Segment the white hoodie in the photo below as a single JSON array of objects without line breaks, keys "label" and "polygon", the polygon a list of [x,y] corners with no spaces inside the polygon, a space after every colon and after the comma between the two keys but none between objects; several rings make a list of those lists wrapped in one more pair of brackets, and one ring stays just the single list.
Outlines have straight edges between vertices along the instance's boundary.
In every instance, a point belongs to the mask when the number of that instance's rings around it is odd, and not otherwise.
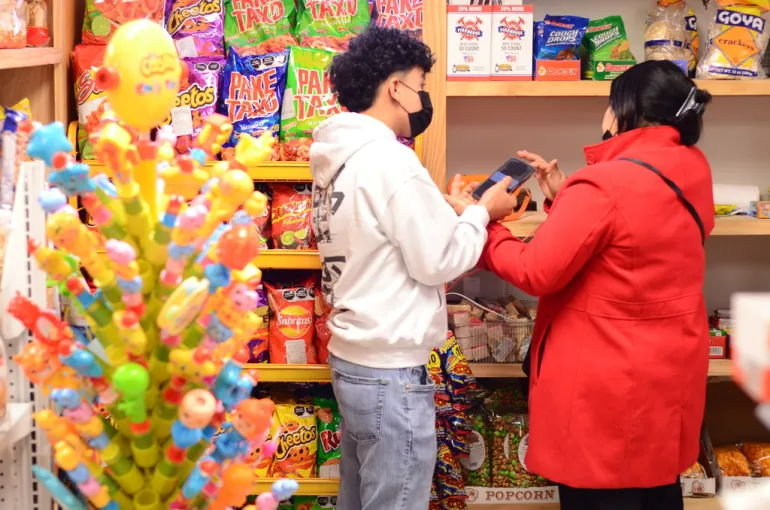
[{"label": "white hoodie", "polygon": [[332,335],[328,350],[341,359],[364,366],[378,368],[402,368],[425,365],[429,360],[431,350],[446,341],[447,323],[444,284],[461,275],[477,263],[487,238],[488,213],[483,206],[469,206],[459,219],[448,204],[413,151],[399,143],[391,130],[378,120],[362,114],[341,113],[322,123],[315,131],[310,153],[310,165],[314,181],[312,223],[322,260],[322,286],[324,297],[334,309],[327,323]]}]

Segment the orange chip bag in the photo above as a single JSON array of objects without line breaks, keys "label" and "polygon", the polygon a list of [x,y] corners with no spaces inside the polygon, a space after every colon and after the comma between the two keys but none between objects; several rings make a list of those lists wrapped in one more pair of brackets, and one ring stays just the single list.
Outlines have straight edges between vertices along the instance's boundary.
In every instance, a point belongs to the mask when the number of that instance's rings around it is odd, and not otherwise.
[{"label": "orange chip bag", "polygon": [[78,126],[77,141],[78,149],[81,159],[88,160],[95,159],[92,145],[88,138],[90,134],[98,131],[102,115],[108,107],[105,91],[96,83],[95,76],[98,68],[102,66],[107,46],[89,45],[77,45],[72,52],[72,66],[75,83],[74,87],[78,117]]},{"label": "orange chip bag", "polygon": [[82,34],[82,40],[84,44],[97,44],[106,45],[113,32],[122,24],[128,21],[139,19],[148,19],[163,25],[164,21],[165,5],[165,0],[136,0],[132,1],[120,0],[86,0]]},{"label": "orange chip bag", "polygon": [[326,301],[323,296],[322,290],[320,286],[316,286],[315,291],[315,327],[316,333],[315,340],[315,344],[318,357],[318,362],[324,364],[328,363],[329,352],[328,347],[331,337],[331,333],[328,328],[327,323],[332,307]]},{"label": "orange chip bag", "polygon": [[318,430],[313,405],[288,404],[276,405],[274,419],[280,428],[280,434],[278,438],[278,447],[273,462],[273,471],[272,476],[282,478],[311,478],[316,477],[316,465],[318,449]]},{"label": "orange chip bag", "polygon": [[272,316],[270,322],[268,338],[269,358],[271,363],[288,364],[318,364],[317,355],[313,341],[314,331],[314,311],[315,295],[312,279],[298,284],[290,284],[283,286],[265,284],[268,295],[268,301]]},{"label": "orange chip bag", "polygon": [[272,197],[271,208],[271,235],[274,249],[316,249],[316,242],[311,228],[312,194],[312,184],[271,184]]}]

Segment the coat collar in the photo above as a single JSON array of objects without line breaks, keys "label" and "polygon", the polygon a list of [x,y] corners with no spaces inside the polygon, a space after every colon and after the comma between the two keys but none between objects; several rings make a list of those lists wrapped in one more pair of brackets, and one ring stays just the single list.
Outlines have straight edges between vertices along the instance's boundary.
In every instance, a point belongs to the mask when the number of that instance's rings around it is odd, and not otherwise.
[{"label": "coat collar", "polygon": [[619,135],[597,144],[584,147],[585,158],[588,165],[612,160],[633,149],[647,149],[653,147],[672,147],[680,144],[680,135],[675,128],[668,126],[654,126],[635,129]]}]

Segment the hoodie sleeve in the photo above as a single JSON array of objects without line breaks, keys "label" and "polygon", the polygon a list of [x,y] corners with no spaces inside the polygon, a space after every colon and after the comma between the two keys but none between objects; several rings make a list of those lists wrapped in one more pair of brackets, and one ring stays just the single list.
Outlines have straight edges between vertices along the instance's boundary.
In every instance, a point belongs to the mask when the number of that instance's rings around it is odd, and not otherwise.
[{"label": "hoodie sleeve", "polygon": [[425,169],[424,170],[406,181],[391,197],[380,219],[380,225],[391,242],[400,250],[411,277],[425,285],[438,286],[458,277],[476,265],[487,239],[486,227],[489,222],[488,210],[481,206],[469,206],[459,218],[443,197]]}]

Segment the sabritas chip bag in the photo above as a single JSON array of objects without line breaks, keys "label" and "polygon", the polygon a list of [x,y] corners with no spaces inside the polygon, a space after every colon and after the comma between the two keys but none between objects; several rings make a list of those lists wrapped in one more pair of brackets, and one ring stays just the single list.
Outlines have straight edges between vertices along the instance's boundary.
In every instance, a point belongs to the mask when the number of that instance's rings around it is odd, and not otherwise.
[{"label": "sabritas chip bag", "polygon": [[275,413],[274,418],[280,428],[280,432],[278,436],[278,447],[273,460],[273,471],[272,476],[279,478],[312,478],[316,477],[317,448],[318,432],[314,410],[312,405],[291,404],[275,405]]},{"label": "sabritas chip bag", "polygon": [[278,364],[317,364],[317,358],[315,348],[313,344],[314,322],[313,310],[314,306],[313,280],[297,284],[288,284],[282,287],[265,284],[268,295],[268,301],[272,316],[270,321],[268,342],[270,363]]},{"label": "sabritas chip bag", "polygon": [[343,111],[331,89],[326,70],[335,54],[328,50],[291,47],[288,74],[281,112],[280,148],[282,161],[308,161],[313,130],[326,119]]},{"label": "sabritas chip bag", "polygon": [[346,51],[350,40],[367,27],[370,21],[369,0],[300,0],[302,5],[297,22],[297,34],[301,45],[305,47],[326,49],[334,51]]},{"label": "sabritas chip bag", "polygon": [[283,51],[289,46],[296,45],[297,41],[292,32],[296,17],[296,9],[294,0],[225,0],[225,44],[228,52],[232,49],[242,56],[251,55],[258,55]]},{"label": "sabritas chip bag", "polygon": [[591,20],[582,41],[581,51],[583,74],[583,79],[602,80],[609,80],[613,79],[636,63],[633,55],[630,49],[630,45],[622,18],[618,16],[610,16],[602,19]]},{"label": "sabritas chip bag", "polygon": [[768,43],[769,31],[766,24],[770,7],[770,0],[716,0],[718,7],[709,28],[708,38],[710,42],[697,66],[696,75],[698,79],[742,79],[763,78],[764,74],[761,67],[761,60]]}]

